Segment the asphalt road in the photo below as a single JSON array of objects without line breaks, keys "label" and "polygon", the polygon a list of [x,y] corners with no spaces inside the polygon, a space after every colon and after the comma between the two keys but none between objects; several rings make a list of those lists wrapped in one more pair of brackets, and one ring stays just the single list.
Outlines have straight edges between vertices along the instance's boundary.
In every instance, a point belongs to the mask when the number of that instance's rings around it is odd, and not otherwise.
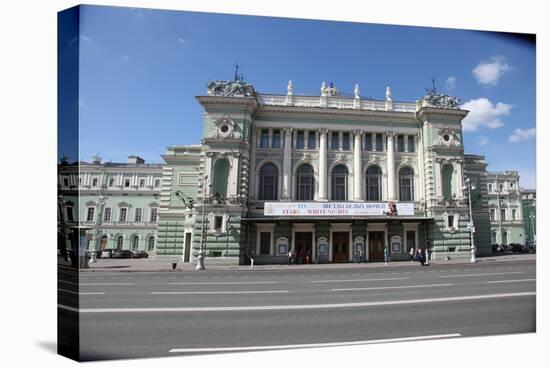
[{"label": "asphalt road", "polygon": [[234,350],[245,350],[327,346],[338,344],[399,341],[403,338],[420,339],[476,336],[535,332],[535,262],[511,262],[499,264],[477,264],[445,265],[391,268],[254,271],[243,271],[180,273],[82,273],[78,276],[61,273],[59,279],[59,318],[74,318],[78,313],[80,325],[80,360],[95,360],[227,352]]}]

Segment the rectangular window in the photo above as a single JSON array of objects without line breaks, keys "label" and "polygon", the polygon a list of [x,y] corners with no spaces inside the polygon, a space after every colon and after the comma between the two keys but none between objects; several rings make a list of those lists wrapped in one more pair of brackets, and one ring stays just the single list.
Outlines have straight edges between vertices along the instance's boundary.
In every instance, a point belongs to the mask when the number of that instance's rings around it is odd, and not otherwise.
[{"label": "rectangular window", "polygon": [[89,221],[93,221],[94,219],[95,208],[93,207],[88,207],[87,212],[86,220]]},{"label": "rectangular window", "polygon": [[112,209],[110,208],[105,208],[104,215],[104,221],[106,222],[110,222],[111,220]]},{"label": "rectangular window", "polygon": [[63,178],[63,185],[66,187],[70,186],[69,185],[69,179],[67,178]]},{"label": "rectangular window", "polygon": [[313,131],[309,131],[308,136],[308,149],[316,149],[316,133]]},{"label": "rectangular window", "polygon": [[127,208],[120,208],[119,217],[119,222],[126,222],[127,216]]},{"label": "rectangular window", "polygon": [[82,186],[82,178],[79,178],[79,186]]},{"label": "rectangular window", "polygon": [[157,188],[161,187],[160,186],[160,179],[155,179],[154,183],[154,187]]},{"label": "rectangular window", "polygon": [[267,129],[262,129],[261,132],[260,147],[263,148],[268,148],[269,138],[269,130]]},{"label": "rectangular window", "polygon": [[383,135],[381,134],[376,134],[376,138],[375,136],[376,142],[375,141],[376,146],[376,151],[383,151]]},{"label": "rectangular window", "polygon": [[214,226],[213,230],[218,232],[222,231],[223,220],[223,216],[215,216],[214,219]]},{"label": "rectangular window", "polygon": [[505,209],[501,209],[501,219],[502,221],[506,221],[507,220],[506,215],[506,211]]},{"label": "rectangular window", "polygon": [[448,218],[448,223],[447,223],[449,228],[455,227],[454,226],[454,215],[448,215],[447,220]]},{"label": "rectangular window", "polygon": [[415,152],[416,147],[415,146],[415,136],[413,135],[409,136],[408,137],[408,151],[411,152]]},{"label": "rectangular window", "polygon": [[490,209],[490,219],[491,221],[495,221],[496,220],[496,216],[495,209]]},{"label": "rectangular window", "polygon": [[516,219],[516,209],[512,209],[512,220],[515,221]]},{"label": "rectangular window", "polygon": [[137,222],[141,222],[142,220],[142,208],[136,208],[135,211],[135,220],[133,221]]},{"label": "rectangular window", "polygon": [[271,233],[269,232],[261,232],[260,235],[260,255],[270,255],[271,243]]},{"label": "rectangular window", "polygon": [[280,148],[281,146],[281,134],[280,130],[275,130],[273,131],[272,142],[272,148]]},{"label": "rectangular window", "polygon": [[397,138],[397,151],[400,152],[404,152],[404,135],[398,135]]},{"label": "rectangular window", "polygon": [[130,187],[130,179],[128,178],[124,180],[124,187]]},{"label": "rectangular window", "polygon": [[365,140],[364,149],[367,151],[372,151],[372,134],[368,133],[366,133],[364,138]]},{"label": "rectangular window", "polygon": [[296,149],[304,149],[304,131],[301,130],[297,132]]},{"label": "rectangular window", "polygon": [[157,222],[157,208],[151,208],[150,215],[150,222]]},{"label": "rectangular window", "polygon": [[413,248],[416,248],[416,240],[415,231],[406,231],[406,247],[407,251],[409,251]]},{"label": "rectangular window", "polygon": [[113,187],[115,183],[115,179],[113,178],[109,178],[108,185],[109,187]]},{"label": "rectangular window", "polygon": [[140,188],[144,188],[145,186],[145,179],[140,179],[139,182],[139,186]]},{"label": "rectangular window", "polygon": [[98,180],[97,178],[93,178],[92,183],[92,187],[97,187],[98,185]]},{"label": "rectangular window", "polygon": [[351,147],[350,140],[350,136],[349,132],[344,132],[343,135],[343,140],[342,145],[343,145],[342,149],[345,150],[350,150],[350,145]]},{"label": "rectangular window", "polygon": [[499,184],[499,191],[503,191],[503,184]]},{"label": "rectangular window", "polygon": [[67,206],[66,209],[67,221],[74,221],[73,211],[73,207],[71,206]]},{"label": "rectangular window", "polygon": [[488,191],[491,192],[493,191],[493,185],[492,184],[488,184]]},{"label": "rectangular window", "polygon": [[339,136],[338,132],[335,132],[335,131],[331,133],[331,140],[330,149],[334,150],[338,150],[339,148]]}]

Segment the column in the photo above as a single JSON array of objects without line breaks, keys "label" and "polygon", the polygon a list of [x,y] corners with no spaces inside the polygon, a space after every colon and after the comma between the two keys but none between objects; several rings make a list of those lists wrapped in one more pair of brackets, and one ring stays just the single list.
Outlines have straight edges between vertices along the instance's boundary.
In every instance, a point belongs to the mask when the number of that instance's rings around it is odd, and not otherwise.
[{"label": "column", "polygon": [[[209,183],[212,182],[212,162],[214,155],[212,152],[206,152],[205,157],[204,176],[203,185],[207,185],[205,191],[206,197],[210,197],[211,193],[211,187]],[[201,193],[202,193],[204,189],[205,188],[201,189]]]},{"label": "column", "polygon": [[436,198],[438,198],[442,197],[441,175],[441,160],[436,158],[435,163],[435,188]]},{"label": "column", "polygon": [[327,201],[327,129],[319,129],[320,136],[319,143],[320,141],[319,150],[319,192],[318,199]]},{"label": "column", "polygon": [[362,131],[358,130],[354,131],[355,136],[354,143],[354,173],[353,171],[354,177],[354,201],[363,201],[362,186],[361,184],[362,182],[361,153],[362,155],[361,143]]},{"label": "column", "polygon": [[230,180],[229,184],[228,197],[233,197],[237,198],[239,195],[239,186],[238,181],[240,176],[239,173],[239,165],[240,153],[234,153],[232,159],[230,167]]},{"label": "column", "polygon": [[291,200],[290,193],[290,186],[291,164],[292,142],[292,128],[284,128],[284,147],[283,170],[283,187],[282,198],[287,200]]},{"label": "column", "polygon": [[394,147],[394,140],[395,132],[386,132],[387,140],[387,159],[388,191],[388,200],[392,201],[396,200],[395,187],[396,189],[395,180],[395,170]]},{"label": "column", "polygon": [[464,193],[463,188],[463,177],[462,162],[458,160],[455,162],[456,180],[457,185],[456,189],[456,193],[458,198],[462,198]]}]

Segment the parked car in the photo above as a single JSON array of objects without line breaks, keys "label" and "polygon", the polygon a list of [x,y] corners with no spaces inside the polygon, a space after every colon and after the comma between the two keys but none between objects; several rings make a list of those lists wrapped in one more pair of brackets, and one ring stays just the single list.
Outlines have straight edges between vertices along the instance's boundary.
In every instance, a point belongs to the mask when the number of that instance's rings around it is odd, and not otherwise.
[{"label": "parked car", "polygon": [[117,250],[115,249],[102,249],[104,250],[99,250],[98,253],[97,258],[111,258],[113,257],[113,253]]},{"label": "parked car", "polygon": [[524,245],[515,243],[514,244],[510,244],[512,252],[517,253],[528,253],[530,252],[528,247]]},{"label": "parked car", "polygon": [[132,251],[128,250],[115,250],[113,253],[112,258],[118,258],[116,259],[125,258],[132,258]]},{"label": "parked car", "polygon": [[148,253],[144,251],[138,250],[132,250],[132,258],[148,258]]}]

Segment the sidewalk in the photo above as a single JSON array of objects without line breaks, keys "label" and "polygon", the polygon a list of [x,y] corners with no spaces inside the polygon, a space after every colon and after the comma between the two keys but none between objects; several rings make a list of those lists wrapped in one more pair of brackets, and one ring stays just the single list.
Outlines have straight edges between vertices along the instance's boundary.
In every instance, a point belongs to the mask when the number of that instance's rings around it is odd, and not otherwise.
[{"label": "sidewalk", "polygon": [[[149,259],[99,259],[88,268],[81,270],[84,272],[172,272],[172,263],[177,262],[176,271],[195,271],[196,264],[190,263],[183,263],[175,259],[165,259],[151,258]],[[384,262],[370,263],[339,263],[321,264],[285,265],[259,265],[254,267],[253,271],[294,270],[344,269],[360,269],[393,267],[405,267],[420,266],[419,262],[405,261],[397,261],[395,262],[389,262],[387,266]],[[509,254],[504,255],[485,257],[478,257],[476,264],[496,263],[520,261],[536,261],[536,254]],[[209,259],[205,257],[205,265],[206,271],[252,271],[250,265],[222,265],[209,263]],[[442,259],[429,261],[431,265],[440,265],[469,264],[469,258],[446,260]],[[70,264],[61,264],[60,261],[59,266],[69,266]]]}]

